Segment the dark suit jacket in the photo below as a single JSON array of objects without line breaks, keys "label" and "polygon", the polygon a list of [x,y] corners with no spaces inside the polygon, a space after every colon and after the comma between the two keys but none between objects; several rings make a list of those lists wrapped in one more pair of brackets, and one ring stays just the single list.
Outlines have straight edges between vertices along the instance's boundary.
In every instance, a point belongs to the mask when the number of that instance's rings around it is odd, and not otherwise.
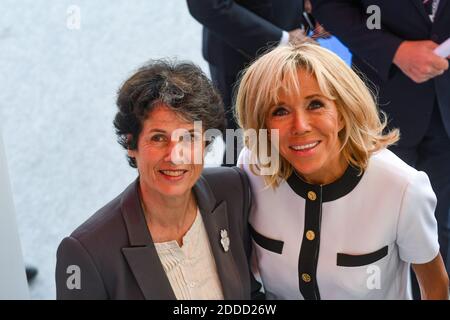
[{"label": "dark suit jacket", "polygon": [[[391,126],[400,128],[402,135],[400,145],[405,146],[412,146],[417,144],[423,137],[429,125],[432,110],[437,100],[446,129],[450,136],[450,71],[447,70],[444,74],[422,84],[416,84],[411,80],[392,63],[396,51],[403,40],[431,40],[437,43],[441,43],[450,37],[450,0],[441,0],[433,24],[427,15],[421,0],[322,0],[312,0],[313,10],[313,15],[323,24],[326,29],[338,37],[343,43],[347,45],[353,54],[353,64],[364,73],[379,89],[380,107],[387,112],[392,121]],[[366,25],[366,12],[369,5],[378,5],[381,11],[381,30],[369,30]]]},{"label": "dark suit jacket", "polygon": [[282,35],[282,30],[289,31],[301,27],[303,6],[303,0],[187,0],[188,7],[191,15],[203,25],[203,57],[211,64],[220,69],[226,74],[233,75],[241,71],[246,64],[252,60],[269,45],[278,45]]},{"label": "dark suit jacket", "polygon": [[[121,194],[96,213],[60,243],[57,254],[56,277],[57,299],[176,299],[160,261],[146,223],[139,199],[137,179]],[[244,173],[237,168],[214,168],[205,170],[193,188],[209,239],[215,260],[225,299],[250,299],[252,290],[256,293],[260,287],[258,283],[252,282],[247,260],[250,253],[250,242],[247,227],[247,217],[250,206],[251,195],[248,181]],[[66,272],[71,265],[79,266],[81,273],[81,288],[69,290],[66,281],[73,274]],[[220,242],[222,229],[227,229],[230,241],[230,250],[225,252]]]}]

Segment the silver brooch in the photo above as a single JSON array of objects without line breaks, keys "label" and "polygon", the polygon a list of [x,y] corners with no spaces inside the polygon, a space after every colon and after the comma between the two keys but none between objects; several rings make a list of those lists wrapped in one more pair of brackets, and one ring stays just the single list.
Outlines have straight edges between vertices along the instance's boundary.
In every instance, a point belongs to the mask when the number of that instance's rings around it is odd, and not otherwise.
[{"label": "silver brooch", "polygon": [[222,229],[220,233],[221,237],[221,243],[223,248],[225,252],[228,252],[229,250],[230,240],[228,236],[227,230],[223,229]]}]

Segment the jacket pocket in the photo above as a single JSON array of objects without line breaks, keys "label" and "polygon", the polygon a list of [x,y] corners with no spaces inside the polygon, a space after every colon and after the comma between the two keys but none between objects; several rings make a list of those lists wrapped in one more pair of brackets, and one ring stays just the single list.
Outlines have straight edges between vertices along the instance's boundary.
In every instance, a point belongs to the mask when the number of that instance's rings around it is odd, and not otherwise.
[{"label": "jacket pocket", "polygon": [[253,239],[258,245],[267,250],[280,254],[282,254],[283,246],[284,246],[284,242],[279,240],[275,240],[267,237],[259,233],[249,224],[250,232]]},{"label": "jacket pocket", "polygon": [[384,247],[371,253],[360,255],[352,255],[341,253],[337,253],[337,265],[345,267],[357,267],[371,264],[385,257],[388,253],[388,246]]}]

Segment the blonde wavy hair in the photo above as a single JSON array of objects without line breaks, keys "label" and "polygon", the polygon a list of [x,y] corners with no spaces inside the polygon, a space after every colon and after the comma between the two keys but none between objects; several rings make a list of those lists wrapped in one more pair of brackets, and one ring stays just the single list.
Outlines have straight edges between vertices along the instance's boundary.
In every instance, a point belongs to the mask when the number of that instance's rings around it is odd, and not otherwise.
[{"label": "blonde wavy hair", "polygon": [[[387,124],[387,117],[382,111],[378,110],[375,100],[375,96],[358,75],[345,62],[332,52],[316,44],[309,43],[278,47],[266,53],[251,64],[242,74],[238,91],[235,100],[235,114],[238,124],[245,130],[251,129],[255,130],[266,129],[266,117],[270,108],[279,103],[279,94],[281,90],[297,92],[302,88],[298,78],[298,69],[303,70],[315,76],[321,91],[327,98],[334,101],[338,111],[344,122],[344,127],[339,133],[339,138],[341,142],[341,152],[348,163],[363,172],[367,167],[370,156],[374,153],[393,144],[399,140],[399,130],[395,129],[383,134]],[[276,188],[282,180],[286,180],[294,170],[291,164],[280,155],[277,167],[272,175],[263,176],[267,185]],[[250,149],[252,155],[256,155],[260,140],[258,136],[256,143],[250,144],[248,139],[244,139],[245,146]],[[257,174],[261,166],[269,166],[258,163],[249,165],[253,173]]]}]

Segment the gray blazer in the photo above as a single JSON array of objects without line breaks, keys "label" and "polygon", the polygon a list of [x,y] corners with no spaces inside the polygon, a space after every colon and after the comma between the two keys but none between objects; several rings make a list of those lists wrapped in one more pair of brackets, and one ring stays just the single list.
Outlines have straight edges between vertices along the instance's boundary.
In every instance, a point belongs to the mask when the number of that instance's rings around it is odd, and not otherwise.
[{"label": "gray blazer", "polygon": [[[176,299],[173,291],[160,261],[145,220],[138,196],[138,178],[125,191],[97,212],[61,242],[57,252],[56,277],[57,299]],[[251,248],[247,219],[251,203],[251,194],[247,177],[239,168],[206,168],[193,188],[200,209],[215,260],[225,299],[250,299],[253,293],[257,298],[260,286],[251,275],[248,264]],[[227,229],[231,248],[225,253],[220,241],[221,229]]]}]

